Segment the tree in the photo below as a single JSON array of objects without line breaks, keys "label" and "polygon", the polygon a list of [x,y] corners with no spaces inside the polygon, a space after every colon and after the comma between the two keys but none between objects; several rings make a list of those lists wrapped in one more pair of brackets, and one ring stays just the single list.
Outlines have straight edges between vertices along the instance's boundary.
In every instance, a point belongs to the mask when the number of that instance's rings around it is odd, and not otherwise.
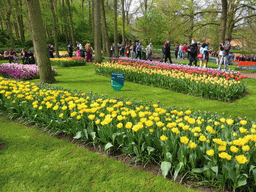
[{"label": "tree", "polygon": [[54,35],[54,41],[55,47],[56,57],[59,58],[58,43],[58,38],[57,40],[58,36],[58,30],[56,21],[56,17],[54,9],[53,0],[49,0],[50,2],[50,7],[52,15],[53,25],[54,31],[53,29]]},{"label": "tree", "polygon": [[74,32],[73,22],[72,18],[72,14],[69,0],[66,0],[66,2],[68,10],[69,21],[70,25],[71,36],[73,47],[75,45]]},{"label": "tree", "polygon": [[228,3],[227,0],[222,0],[222,9],[221,18],[220,33],[220,42],[223,43],[225,42],[226,25],[227,19],[227,7]]},{"label": "tree", "polygon": [[114,13],[114,55],[115,57],[119,57],[118,42],[117,26],[117,0],[114,0],[114,7],[113,5]]},{"label": "tree", "polygon": [[28,18],[29,16],[30,23],[30,27],[32,31],[32,37],[35,53],[37,65],[39,66],[40,82],[45,83],[52,83],[55,81],[54,74],[52,71],[50,61],[48,54],[47,45],[46,47],[45,30],[43,24],[42,16],[40,7],[39,0],[26,0],[27,4]]},{"label": "tree", "polygon": [[102,59],[101,48],[101,12],[100,8],[101,4],[101,0],[95,0],[94,5],[94,16],[95,24],[94,22],[95,32],[94,42],[95,46],[95,62],[97,63],[101,63]]},{"label": "tree", "polygon": [[124,0],[121,0],[122,6],[122,42],[125,46],[125,17],[124,4]]},{"label": "tree", "polygon": [[7,4],[6,17],[7,27],[9,32],[10,40],[10,44],[12,49],[14,49],[14,40],[12,32],[11,18],[12,8],[11,1],[9,0],[7,0]]},{"label": "tree", "polygon": [[103,32],[105,44],[107,55],[109,58],[110,56],[109,42],[108,29],[106,21],[105,12],[104,0],[101,0],[101,10],[102,20]]},{"label": "tree", "polygon": [[62,14],[63,12],[63,16],[64,30],[66,39],[66,43],[68,43],[69,39],[69,36],[67,28],[66,14],[64,13],[66,13],[64,0],[62,0],[62,6],[63,10]]}]

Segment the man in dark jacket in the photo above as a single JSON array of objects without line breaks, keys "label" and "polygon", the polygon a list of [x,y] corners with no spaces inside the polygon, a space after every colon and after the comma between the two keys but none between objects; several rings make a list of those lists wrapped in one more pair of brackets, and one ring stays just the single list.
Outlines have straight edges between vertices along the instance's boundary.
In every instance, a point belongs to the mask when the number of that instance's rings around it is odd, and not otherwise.
[{"label": "man in dark jacket", "polygon": [[165,64],[167,62],[167,58],[169,58],[171,65],[172,63],[170,51],[170,45],[171,47],[170,43],[169,39],[168,39],[164,46],[165,50]]},{"label": "man in dark jacket", "polygon": [[73,53],[73,46],[71,42],[70,42],[68,46],[68,49],[69,57],[72,57]]},{"label": "man in dark jacket", "polygon": [[196,48],[194,44],[191,44],[188,48],[188,56],[189,64],[191,67],[193,62],[196,67],[196,62],[197,50],[197,46]]}]

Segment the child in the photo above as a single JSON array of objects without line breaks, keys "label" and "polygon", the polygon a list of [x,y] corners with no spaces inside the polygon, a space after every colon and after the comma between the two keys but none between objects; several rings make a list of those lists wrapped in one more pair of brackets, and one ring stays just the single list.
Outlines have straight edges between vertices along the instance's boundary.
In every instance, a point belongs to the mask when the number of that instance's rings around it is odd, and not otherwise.
[{"label": "child", "polygon": [[80,50],[78,46],[77,48],[76,55],[77,57],[81,57],[80,52]]}]

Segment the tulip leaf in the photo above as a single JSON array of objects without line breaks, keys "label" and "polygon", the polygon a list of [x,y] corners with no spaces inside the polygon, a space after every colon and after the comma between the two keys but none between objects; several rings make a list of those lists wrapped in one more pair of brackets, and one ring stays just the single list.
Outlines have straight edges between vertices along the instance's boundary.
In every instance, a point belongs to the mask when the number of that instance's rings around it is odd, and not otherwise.
[{"label": "tulip leaf", "polygon": [[250,167],[249,173],[250,172],[256,168],[256,166],[252,165]]},{"label": "tulip leaf", "polygon": [[236,175],[233,169],[226,165],[223,165],[223,169],[225,173],[229,176],[230,180],[231,178],[234,183],[236,179]]},{"label": "tulip leaf", "polygon": [[137,155],[135,156],[140,156],[139,153],[138,149],[134,144],[133,148],[133,152]]},{"label": "tulip leaf", "polygon": [[82,136],[82,131],[78,131],[80,132],[77,132],[75,137],[72,138],[76,139],[80,139]]},{"label": "tulip leaf", "polygon": [[165,179],[167,175],[168,175],[169,171],[171,168],[171,164],[172,163],[168,162],[165,161],[161,163],[161,170],[164,177]]},{"label": "tulip leaf", "polygon": [[90,133],[93,140],[94,141],[96,137],[96,132],[92,132]]},{"label": "tulip leaf", "polygon": [[172,155],[169,151],[168,153],[167,151],[166,156],[168,160],[168,161],[172,162]]},{"label": "tulip leaf", "polygon": [[179,163],[176,168],[174,174],[174,181],[175,181],[178,175],[178,174],[183,166],[184,165],[183,162],[179,162]]},{"label": "tulip leaf", "polygon": [[105,151],[106,151],[112,147],[113,147],[113,144],[109,142],[109,144],[108,142],[105,146]]},{"label": "tulip leaf", "polygon": [[244,174],[240,175],[239,176],[237,184],[236,188],[237,186],[237,188],[241,186],[243,186],[247,184],[247,181],[248,175]]},{"label": "tulip leaf", "polygon": [[88,133],[87,129],[82,130],[84,131],[84,134],[87,141],[88,139]]},{"label": "tulip leaf", "polygon": [[147,147],[148,155],[152,154],[150,153],[152,152],[156,149],[154,148],[149,146]]},{"label": "tulip leaf", "polygon": [[218,166],[213,166],[215,167],[211,167],[211,170],[216,173],[217,176],[218,172]]}]

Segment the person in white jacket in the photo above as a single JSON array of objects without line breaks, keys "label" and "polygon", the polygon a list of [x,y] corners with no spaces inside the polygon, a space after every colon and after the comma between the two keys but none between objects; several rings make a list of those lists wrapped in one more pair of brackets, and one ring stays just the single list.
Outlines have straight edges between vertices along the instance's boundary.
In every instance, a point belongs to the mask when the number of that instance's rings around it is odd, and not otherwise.
[{"label": "person in white jacket", "polygon": [[153,47],[151,42],[146,48],[146,60],[149,59],[151,60],[151,57],[153,53]]}]

